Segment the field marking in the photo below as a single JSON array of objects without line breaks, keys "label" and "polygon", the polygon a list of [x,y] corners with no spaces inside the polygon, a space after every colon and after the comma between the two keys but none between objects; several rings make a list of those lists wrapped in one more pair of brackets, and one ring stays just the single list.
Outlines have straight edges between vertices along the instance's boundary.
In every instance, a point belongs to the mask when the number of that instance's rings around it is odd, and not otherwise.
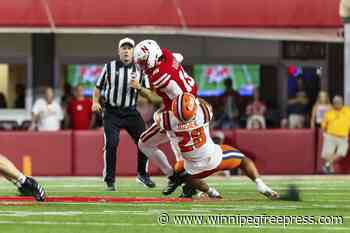
[{"label": "field marking", "polygon": [[[182,216],[188,216],[188,213],[192,213],[200,214],[200,216],[212,216],[212,212],[217,213],[214,215],[223,215],[223,213],[218,213],[218,211],[228,210],[232,211],[232,209],[192,209],[188,210],[164,209],[159,209],[157,210],[136,211],[132,210],[115,210],[93,211],[43,211],[45,212],[39,211],[0,211],[0,216],[7,217],[20,217],[43,216],[79,216],[84,215],[82,216],[89,215],[119,215],[123,214],[130,215],[130,214],[134,215],[149,216],[156,217],[160,214],[165,212],[171,215]],[[237,214],[233,213],[230,215],[237,215],[244,216],[248,214]],[[350,216],[341,216],[345,219],[350,219]],[[259,214],[255,216],[260,216]],[[292,216],[291,214],[287,216]]]},{"label": "field marking", "polygon": [[48,205],[85,205],[108,206],[114,206],[119,205],[125,207],[164,207],[163,212],[173,212],[180,211],[178,212],[184,211],[182,212],[190,211],[188,212],[194,211],[198,212],[217,211],[248,211],[279,210],[295,210],[306,209],[311,210],[316,208],[333,209],[339,208],[344,209],[350,209],[350,205],[318,205],[314,204],[311,206],[300,206],[290,205],[284,206],[256,205],[247,205],[243,208],[236,205],[226,205],[228,204],[220,205],[212,204],[208,205],[191,203],[191,209],[186,210],[178,210],[178,209],[179,207],[176,203],[172,204],[172,203],[134,203],[136,204],[128,203],[48,203]]},{"label": "field marking", "polygon": [[[161,225],[154,223],[142,224],[136,223],[121,223],[89,222],[65,222],[43,221],[0,221],[0,224],[19,225],[69,225],[73,226],[74,225],[81,226],[79,225],[92,226],[104,226],[102,227],[111,226],[122,226],[137,227],[141,226],[160,227],[195,227],[206,228],[210,227],[219,228],[238,228],[247,229],[251,228],[260,229],[282,229],[303,230],[301,231],[310,230],[315,230],[315,228],[310,225],[309,227],[297,226],[299,227],[293,226],[288,226],[284,229],[283,226],[279,225],[268,226],[266,225],[260,227],[254,226],[246,226],[242,227],[238,225],[177,225],[173,224],[165,225]],[[328,227],[324,225],[321,227],[316,229],[318,231],[324,231],[322,230],[331,231],[349,231],[349,227]]]}]

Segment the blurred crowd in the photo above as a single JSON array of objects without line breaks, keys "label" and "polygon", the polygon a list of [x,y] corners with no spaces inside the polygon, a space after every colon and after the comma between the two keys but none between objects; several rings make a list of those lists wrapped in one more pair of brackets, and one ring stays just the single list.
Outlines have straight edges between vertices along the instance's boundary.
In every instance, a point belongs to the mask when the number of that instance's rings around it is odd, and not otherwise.
[{"label": "blurred crowd", "polygon": [[[302,82],[298,82],[296,89],[289,96],[285,110],[274,115],[262,98],[258,89],[254,89],[252,97],[242,96],[232,87],[232,80],[229,78],[224,81],[225,90],[222,95],[208,100],[214,106],[214,117],[213,128],[220,129],[229,129],[244,128],[248,129],[283,128],[297,129],[298,128],[319,128],[326,112],[332,109],[333,105],[327,92],[320,90],[315,101],[311,99],[306,91]],[[102,116],[91,111],[92,102],[91,97],[84,95],[84,86],[78,85],[72,91],[68,90],[61,99],[55,98],[53,88],[43,88],[37,98],[32,107],[32,120],[24,121],[20,126],[15,122],[8,121],[0,122],[0,129],[14,129],[48,131],[53,131],[63,129],[84,130],[100,128],[102,125]],[[137,108],[148,126],[152,124],[154,111],[161,106],[154,106],[146,99],[139,96]],[[23,108],[25,100],[23,88],[18,87],[18,95],[16,99],[16,106]],[[4,95],[0,92],[0,108],[7,108],[7,103]]]}]

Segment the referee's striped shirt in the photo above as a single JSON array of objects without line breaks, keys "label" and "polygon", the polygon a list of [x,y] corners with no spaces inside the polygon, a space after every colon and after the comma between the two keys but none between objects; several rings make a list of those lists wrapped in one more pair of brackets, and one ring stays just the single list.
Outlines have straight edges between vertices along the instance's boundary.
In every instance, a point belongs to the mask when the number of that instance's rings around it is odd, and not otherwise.
[{"label": "referee's striped shirt", "polygon": [[150,86],[147,78],[140,70],[136,68],[135,64],[126,65],[120,61],[114,60],[106,64],[105,63],[103,70],[96,83],[96,87],[101,90],[102,95],[105,99],[105,103],[113,107],[118,107],[122,108],[135,107],[137,102],[138,95],[138,91],[135,89],[130,87],[129,83],[132,78],[131,73],[136,72],[138,80],[140,81],[142,87],[149,88]]}]

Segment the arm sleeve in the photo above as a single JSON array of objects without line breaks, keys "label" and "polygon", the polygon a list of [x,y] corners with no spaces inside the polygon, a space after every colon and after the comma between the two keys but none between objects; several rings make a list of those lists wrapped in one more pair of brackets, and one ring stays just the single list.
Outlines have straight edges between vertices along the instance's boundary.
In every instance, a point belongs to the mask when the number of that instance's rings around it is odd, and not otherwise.
[{"label": "arm sleeve", "polygon": [[98,79],[97,80],[96,84],[96,88],[100,89],[101,91],[106,81],[107,73],[107,64],[105,64],[103,69]]},{"label": "arm sleeve", "polygon": [[181,64],[182,63],[184,58],[182,54],[178,53],[173,53],[174,60],[179,64]]}]

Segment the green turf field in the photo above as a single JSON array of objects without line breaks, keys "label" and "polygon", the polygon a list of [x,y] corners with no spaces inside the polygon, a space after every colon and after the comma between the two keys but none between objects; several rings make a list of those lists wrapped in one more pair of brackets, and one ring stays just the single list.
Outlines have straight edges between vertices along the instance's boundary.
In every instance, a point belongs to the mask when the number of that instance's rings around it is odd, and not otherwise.
[{"label": "green turf field", "polygon": [[[302,202],[271,201],[256,193],[254,185],[244,177],[225,178],[221,177],[215,177],[208,179],[209,184],[219,190],[225,199],[221,201],[196,201],[189,203],[34,203],[4,202],[0,204],[0,233],[29,233],[33,232],[58,233],[87,233],[152,232],[188,232],[192,233],[213,232],[315,232],[350,232],[350,177],[342,176],[313,176],[309,177],[301,176],[297,177],[266,177],[265,181],[278,191],[283,192],[290,183],[296,184],[301,190]],[[164,178],[155,178],[158,187],[154,189],[147,189],[135,182],[134,178],[119,178],[118,192],[105,192],[103,184],[98,178],[39,178],[50,196],[100,196],[133,197],[161,197],[160,190],[165,184]],[[241,227],[221,220],[221,224],[213,224],[213,216],[236,216],[234,215],[247,216],[269,215],[290,216],[330,216],[342,216],[343,224],[313,225],[289,225],[284,229],[282,225],[276,225],[270,224],[258,227],[253,224]],[[17,195],[13,185],[4,180],[0,180],[0,196],[10,196]],[[158,224],[159,215],[164,213],[169,216],[170,223],[163,225]],[[200,220],[189,220],[191,215],[200,216]],[[187,225],[182,219],[187,218]]]}]

